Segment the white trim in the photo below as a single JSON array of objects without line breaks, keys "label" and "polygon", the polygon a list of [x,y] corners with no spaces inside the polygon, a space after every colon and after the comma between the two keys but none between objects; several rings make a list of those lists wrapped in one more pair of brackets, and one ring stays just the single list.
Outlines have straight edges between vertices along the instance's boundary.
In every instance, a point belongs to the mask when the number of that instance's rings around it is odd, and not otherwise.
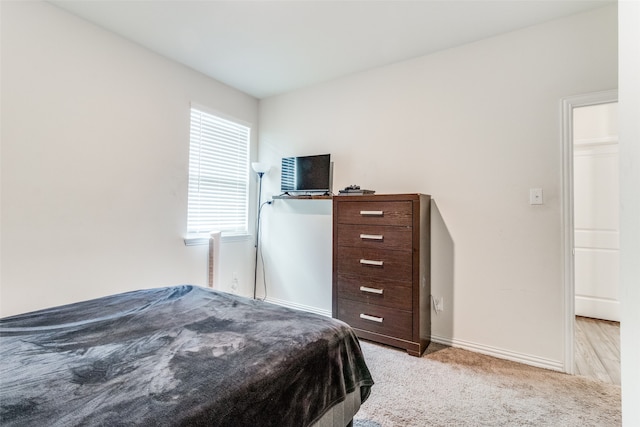
[{"label": "white trim", "polygon": [[561,137],[562,161],[561,214],[562,234],[561,238],[563,259],[564,305],[564,358],[562,370],[569,374],[574,374],[574,345],[575,301],[574,222],[573,187],[573,108],[618,102],[618,90],[611,90],[567,97],[561,100],[561,113],[562,133]]},{"label": "white trim", "polygon": [[575,300],[575,311],[578,316],[588,313],[589,317],[593,317],[610,321],[619,322],[621,321],[620,312],[620,302],[616,299],[610,298],[576,295]]},{"label": "white trim", "polygon": [[[184,242],[185,246],[208,245],[210,236],[201,234],[195,234],[184,237]],[[222,234],[221,239],[221,243],[231,242],[244,241],[252,240],[252,234],[242,234],[226,235]]]},{"label": "white trim", "polygon": [[[514,352],[499,348],[485,345],[469,341],[447,338],[435,335],[431,335],[431,341],[441,344],[453,347],[460,348],[478,353],[527,365],[562,372],[564,371],[563,362],[560,360],[549,359],[527,354]],[[332,310],[327,310],[270,297],[266,297],[266,302],[286,307],[303,311],[310,312],[328,317],[332,317]]]},{"label": "white trim", "polygon": [[619,141],[617,134],[612,136],[601,137],[595,138],[589,138],[575,139],[574,145],[617,145]]},{"label": "white trim", "polygon": [[430,341],[449,346],[459,348],[494,357],[532,366],[562,372],[563,370],[563,362],[559,360],[548,359],[526,354],[514,352],[495,347],[485,345],[463,340],[453,339],[432,335]]},{"label": "white trim", "polygon": [[310,312],[328,317],[332,317],[332,313],[331,310],[326,310],[315,307],[305,305],[279,299],[270,297],[267,297],[265,301],[274,304],[294,309],[303,311]]},{"label": "white trim", "polygon": [[617,156],[619,153],[619,148],[618,144],[595,144],[591,145],[574,145],[574,157],[583,157],[604,158],[613,156]]},{"label": "white trim", "polygon": [[[563,370],[563,365],[562,361],[543,358],[527,354],[519,353],[499,348],[476,343],[469,341],[446,338],[435,335],[431,335],[431,341],[449,346],[463,349],[494,357],[532,366],[562,372]],[[283,300],[277,298],[267,297],[265,301],[269,303],[303,311],[310,312],[328,317],[332,317],[332,310],[327,310]]]}]

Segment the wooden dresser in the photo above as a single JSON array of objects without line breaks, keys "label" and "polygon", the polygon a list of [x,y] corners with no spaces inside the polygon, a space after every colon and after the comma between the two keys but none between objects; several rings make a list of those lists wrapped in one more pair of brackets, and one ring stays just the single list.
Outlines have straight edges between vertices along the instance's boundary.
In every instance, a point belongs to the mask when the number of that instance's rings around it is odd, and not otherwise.
[{"label": "wooden dresser", "polygon": [[396,194],[398,195],[338,196],[333,197],[333,316],[349,324],[361,338],[406,349],[410,355],[421,356],[430,341],[430,196],[419,194]]}]

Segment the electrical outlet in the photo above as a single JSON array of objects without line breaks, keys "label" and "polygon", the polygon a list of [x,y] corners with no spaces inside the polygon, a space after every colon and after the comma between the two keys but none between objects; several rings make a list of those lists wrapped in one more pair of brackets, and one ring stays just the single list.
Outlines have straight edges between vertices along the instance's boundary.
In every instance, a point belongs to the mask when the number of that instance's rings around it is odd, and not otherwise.
[{"label": "electrical outlet", "polygon": [[442,297],[435,297],[434,300],[434,308],[437,314],[438,313],[444,311],[444,298]]},{"label": "electrical outlet", "polygon": [[541,205],[544,203],[543,200],[543,189],[541,188],[531,188],[530,191],[529,197],[529,201],[530,205]]},{"label": "electrical outlet", "polygon": [[231,288],[234,293],[237,291],[238,287],[238,281],[237,274],[238,273],[234,272],[232,274],[232,279]]}]

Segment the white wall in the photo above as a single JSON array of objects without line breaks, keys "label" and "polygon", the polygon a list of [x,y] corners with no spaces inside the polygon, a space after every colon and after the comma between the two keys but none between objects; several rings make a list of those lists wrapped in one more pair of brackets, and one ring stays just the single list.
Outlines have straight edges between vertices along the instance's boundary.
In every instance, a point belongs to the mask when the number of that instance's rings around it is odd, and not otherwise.
[{"label": "white wall", "polygon": [[331,316],[332,249],[331,238],[327,239],[327,232],[331,237],[332,229],[332,205],[330,200],[276,200],[274,204],[263,210],[261,234],[262,240],[261,245],[266,274],[263,276],[262,262],[259,264],[258,293],[260,297],[264,296],[263,277],[267,279],[267,296],[270,301]]},{"label": "white wall", "polygon": [[622,310],[621,335],[622,407],[623,426],[640,426],[640,363],[640,341],[638,337],[640,333],[640,281],[640,227],[640,194],[638,190],[640,181],[640,94],[640,11],[640,2],[623,0],[619,2],[619,14],[620,72],[619,111],[621,214],[620,222],[621,226],[621,269],[620,273]]},{"label": "white wall", "polygon": [[[184,246],[183,239],[186,230],[189,116],[191,100],[257,125],[258,100],[155,54],[44,2],[2,2],[2,133],[1,308],[2,316],[127,290],[185,283],[207,284],[207,246]],[[253,278],[252,239],[222,244],[222,285],[230,285],[232,272],[237,271],[242,293],[248,294]]]},{"label": "white wall", "polygon": [[[561,241],[561,126],[560,101],[564,96],[617,88],[617,9],[612,6],[354,75],[260,101],[259,159],[278,166],[282,155],[331,153],[335,162],[334,191],[353,183],[380,193],[421,192],[434,196],[432,231],[432,294],[444,297],[445,312],[432,316],[432,334],[438,340],[555,369],[563,368],[563,334],[564,314]],[[276,202],[269,218],[265,217],[264,230],[279,230],[264,237],[265,252],[277,260],[287,256],[299,271],[318,264],[311,256],[315,247],[330,248],[331,228],[320,207],[315,215],[289,222]],[[321,257],[321,271],[303,278],[276,263],[267,263],[270,296],[330,311],[330,258]],[[527,204],[531,187],[543,187],[545,204],[539,207]],[[279,173],[265,177],[266,192],[278,193]],[[313,241],[306,233],[313,228]],[[312,302],[305,294],[317,295]]]}]

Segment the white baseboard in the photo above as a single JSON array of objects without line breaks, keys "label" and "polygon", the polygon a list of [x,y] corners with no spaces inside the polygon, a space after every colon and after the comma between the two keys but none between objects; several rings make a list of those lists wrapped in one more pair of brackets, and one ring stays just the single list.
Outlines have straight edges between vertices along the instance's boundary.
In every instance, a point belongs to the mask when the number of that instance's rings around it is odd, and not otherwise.
[{"label": "white baseboard", "polygon": [[575,300],[575,315],[580,316],[589,317],[593,318],[619,322],[621,318],[620,313],[620,302],[616,300],[601,298],[576,295]]},{"label": "white baseboard", "polygon": [[[463,349],[491,356],[541,368],[564,372],[564,367],[562,361],[553,360],[530,355],[513,352],[498,348],[462,340],[453,339],[432,335],[431,340],[436,343]],[[331,310],[327,310],[270,297],[267,297],[266,302],[303,311],[310,312],[329,317],[333,317]]]},{"label": "white baseboard", "polygon": [[446,338],[434,335],[432,335],[431,340],[437,343],[467,350],[483,354],[532,366],[557,371],[564,372],[564,366],[562,361],[543,358],[527,354],[518,353],[494,347],[463,340]]},{"label": "white baseboard", "polygon": [[303,311],[315,313],[321,315],[328,317],[332,317],[332,313],[331,310],[326,310],[315,307],[305,305],[270,297],[267,297],[265,301],[274,304]]}]

